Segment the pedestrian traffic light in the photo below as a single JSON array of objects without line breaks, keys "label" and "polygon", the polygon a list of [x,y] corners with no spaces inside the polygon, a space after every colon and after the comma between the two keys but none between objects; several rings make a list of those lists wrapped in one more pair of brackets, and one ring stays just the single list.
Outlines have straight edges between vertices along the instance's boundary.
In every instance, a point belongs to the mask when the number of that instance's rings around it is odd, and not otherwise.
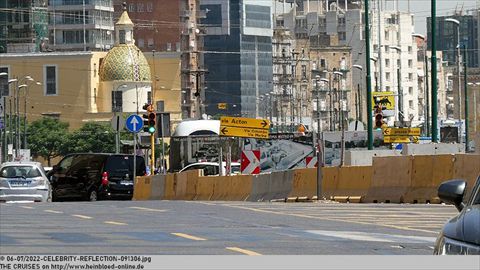
[{"label": "pedestrian traffic light", "polygon": [[375,128],[380,129],[378,128],[382,128],[383,122],[383,114],[381,105],[376,105],[375,108]]}]

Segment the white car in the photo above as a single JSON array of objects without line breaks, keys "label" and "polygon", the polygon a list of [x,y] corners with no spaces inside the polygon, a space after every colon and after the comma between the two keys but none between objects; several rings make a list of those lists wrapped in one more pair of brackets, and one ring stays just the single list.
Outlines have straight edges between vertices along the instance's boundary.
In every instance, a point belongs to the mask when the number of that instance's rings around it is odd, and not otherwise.
[{"label": "white car", "polygon": [[[182,172],[190,170],[198,170],[200,169],[204,171],[204,176],[217,175],[219,175],[219,163],[217,162],[200,162],[198,163],[193,163],[183,168],[183,169],[179,171]],[[231,174],[239,174],[240,172],[240,163],[235,162],[231,162]],[[222,162],[224,175],[226,175],[227,168],[226,167],[226,162]]]},{"label": "white car", "polygon": [[0,202],[15,201],[25,201],[44,202],[51,201],[51,187],[44,170],[41,164],[37,162],[7,162],[0,165]]}]

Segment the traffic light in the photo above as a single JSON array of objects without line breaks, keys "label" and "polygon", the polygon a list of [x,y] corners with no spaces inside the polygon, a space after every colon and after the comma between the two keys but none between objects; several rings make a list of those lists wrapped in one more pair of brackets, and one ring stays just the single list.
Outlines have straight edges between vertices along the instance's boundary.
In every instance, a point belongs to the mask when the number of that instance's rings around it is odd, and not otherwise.
[{"label": "traffic light", "polygon": [[379,129],[382,128],[383,122],[383,114],[381,105],[380,104],[375,106],[375,128]]},{"label": "traffic light", "polygon": [[154,134],[156,130],[156,113],[153,111],[152,111],[148,113],[148,131],[150,134]]},{"label": "traffic light", "polygon": [[149,114],[152,110],[152,105],[147,103],[141,108],[147,112],[142,115],[143,121],[143,131],[145,132],[149,132]]}]

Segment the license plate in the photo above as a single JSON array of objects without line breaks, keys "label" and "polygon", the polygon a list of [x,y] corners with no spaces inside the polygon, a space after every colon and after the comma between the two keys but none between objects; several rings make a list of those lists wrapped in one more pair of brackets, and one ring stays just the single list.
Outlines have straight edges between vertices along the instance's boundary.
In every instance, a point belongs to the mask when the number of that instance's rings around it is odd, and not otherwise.
[{"label": "license plate", "polygon": [[9,181],[9,182],[11,186],[20,187],[27,186],[32,182],[30,181]]},{"label": "license plate", "polygon": [[120,181],[120,184],[123,185],[133,185],[133,181]]}]

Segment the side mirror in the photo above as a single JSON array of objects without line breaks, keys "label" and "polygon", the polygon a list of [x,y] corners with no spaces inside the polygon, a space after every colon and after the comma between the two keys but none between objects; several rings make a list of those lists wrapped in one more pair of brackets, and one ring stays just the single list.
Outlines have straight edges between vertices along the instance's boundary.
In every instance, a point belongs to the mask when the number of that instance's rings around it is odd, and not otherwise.
[{"label": "side mirror", "polygon": [[463,197],[464,197],[467,185],[466,181],[462,180],[451,180],[442,183],[438,189],[438,195],[441,200],[447,203],[452,204],[460,211],[464,208]]}]

